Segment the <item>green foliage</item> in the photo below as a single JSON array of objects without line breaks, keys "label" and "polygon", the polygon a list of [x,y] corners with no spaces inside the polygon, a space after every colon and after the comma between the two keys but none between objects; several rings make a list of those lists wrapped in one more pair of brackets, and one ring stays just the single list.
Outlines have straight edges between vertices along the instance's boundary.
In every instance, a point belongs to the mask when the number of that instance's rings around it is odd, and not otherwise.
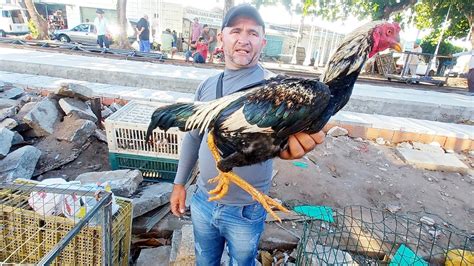
[{"label": "green foliage", "polygon": [[35,39],[37,39],[39,36],[39,32],[37,28],[32,19],[29,19],[28,22],[28,27],[32,37]]},{"label": "green foliage", "polygon": [[[434,54],[438,40],[439,33],[435,31],[428,36],[423,39],[421,44],[419,45],[421,46],[424,53],[427,53]],[[438,55],[447,55],[445,56],[451,55],[455,53],[462,52],[462,48],[454,45],[445,39],[441,42],[438,52]]]}]

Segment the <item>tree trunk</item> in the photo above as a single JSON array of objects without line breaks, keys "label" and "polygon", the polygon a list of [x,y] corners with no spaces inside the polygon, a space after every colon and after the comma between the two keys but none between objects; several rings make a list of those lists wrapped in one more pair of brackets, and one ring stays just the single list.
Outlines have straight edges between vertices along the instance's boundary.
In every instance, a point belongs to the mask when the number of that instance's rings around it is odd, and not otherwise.
[{"label": "tree trunk", "polygon": [[225,0],[224,10],[223,13],[224,18],[229,9],[233,7],[235,5],[234,0]]},{"label": "tree trunk", "polygon": [[380,19],[388,20],[391,14],[396,12],[404,10],[407,8],[416,4],[418,0],[402,0],[395,4],[387,4],[383,7],[383,11],[382,16]]},{"label": "tree trunk", "polygon": [[38,38],[44,40],[49,39],[48,30],[48,24],[45,18],[42,17],[37,11],[35,6],[33,2],[33,0],[25,0],[25,4],[29,15],[37,29],[39,34]]},{"label": "tree trunk", "polygon": [[124,49],[129,49],[131,48],[130,44],[128,40],[127,27],[128,29],[128,22],[126,16],[126,10],[127,0],[117,0],[117,15],[119,28],[120,30],[118,38],[118,42],[119,48]]}]

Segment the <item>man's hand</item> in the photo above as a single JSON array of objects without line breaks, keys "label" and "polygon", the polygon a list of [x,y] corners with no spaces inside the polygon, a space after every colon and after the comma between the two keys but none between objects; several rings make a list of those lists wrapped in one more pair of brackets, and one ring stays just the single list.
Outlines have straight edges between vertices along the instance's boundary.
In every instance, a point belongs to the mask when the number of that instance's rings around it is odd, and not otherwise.
[{"label": "man's hand", "polygon": [[321,144],[324,141],[325,135],[321,130],[320,132],[313,134],[308,134],[300,132],[290,136],[288,140],[288,149],[284,150],[280,153],[280,158],[287,160],[298,159],[304,156],[305,154],[314,149],[317,144]]},{"label": "man's hand", "polygon": [[172,193],[170,197],[170,205],[172,213],[176,216],[179,217],[183,215],[185,211],[186,190],[184,185],[176,184],[174,184]]}]

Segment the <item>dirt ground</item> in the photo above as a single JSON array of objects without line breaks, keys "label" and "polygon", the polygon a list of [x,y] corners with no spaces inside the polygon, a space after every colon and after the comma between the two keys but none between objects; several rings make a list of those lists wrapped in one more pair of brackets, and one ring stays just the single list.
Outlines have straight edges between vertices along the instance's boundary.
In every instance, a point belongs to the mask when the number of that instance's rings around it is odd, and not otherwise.
[{"label": "dirt ground", "polygon": [[[278,171],[273,180],[270,196],[280,199],[287,205],[309,204],[326,205],[335,208],[340,208],[351,205],[360,205],[371,208],[380,209],[392,208],[399,209],[398,214],[411,214],[419,217],[432,214],[460,229],[474,233],[474,176],[453,173],[416,169],[400,160],[394,151],[394,147],[383,145],[379,145],[371,141],[357,140],[347,137],[332,138],[328,136],[325,141],[304,158],[294,161],[275,160],[274,168]],[[91,138],[92,142],[86,150],[82,152],[78,158],[58,169],[45,173],[42,178],[61,177],[72,180],[81,173],[95,171],[105,171],[110,169],[106,144]],[[457,154],[472,169],[474,165],[474,156],[467,154]],[[297,166],[298,162],[302,162],[304,167]]]},{"label": "dirt ground", "polygon": [[[399,208],[398,214],[408,214],[420,217],[427,215],[434,215],[460,229],[474,233],[474,176],[461,174],[417,169],[402,162],[394,152],[394,148],[389,146],[382,146],[370,141],[358,141],[348,137],[327,137],[324,143],[298,162],[306,163],[307,168],[295,165],[293,161],[276,160],[274,168],[279,170],[274,178],[270,196],[275,197],[290,205],[305,204],[327,205],[336,208],[340,208],[351,205],[360,205],[371,208],[382,209],[390,208],[395,210]],[[468,166],[472,169],[474,160],[470,154],[458,154]]]}]

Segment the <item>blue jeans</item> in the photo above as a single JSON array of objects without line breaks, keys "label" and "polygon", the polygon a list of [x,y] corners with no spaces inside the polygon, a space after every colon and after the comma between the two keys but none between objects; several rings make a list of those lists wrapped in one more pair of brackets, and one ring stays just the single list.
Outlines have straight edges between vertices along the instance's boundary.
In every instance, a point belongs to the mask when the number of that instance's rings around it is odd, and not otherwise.
[{"label": "blue jeans", "polygon": [[260,203],[256,203],[244,206],[236,206],[224,205],[214,202],[209,202],[207,193],[202,191],[198,188],[192,199],[191,206],[191,216],[193,224],[195,243],[196,265],[201,266],[207,266],[220,265],[221,256],[226,242],[230,252],[231,263],[235,262],[239,265],[251,266],[255,264],[260,237],[263,232],[266,212]]},{"label": "blue jeans", "polygon": [[194,63],[205,63],[205,60],[203,56],[199,53],[194,53],[188,50],[185,54],[185,58],[186,62],[188,62],[190,57],[192,57]]},{"label": "blue jeans", "polygon": [[98,36],[97,43],[99,44],[100,48],[103,48],[105,46],[107,48],[109,48],[110,43],[106,36],[104,35],[98,35],[97,38]]},{"label": "blue jeans", "polygon": [[148,40],[140,40],[139,42],[140,52],[150,52],[150,41]]}]

